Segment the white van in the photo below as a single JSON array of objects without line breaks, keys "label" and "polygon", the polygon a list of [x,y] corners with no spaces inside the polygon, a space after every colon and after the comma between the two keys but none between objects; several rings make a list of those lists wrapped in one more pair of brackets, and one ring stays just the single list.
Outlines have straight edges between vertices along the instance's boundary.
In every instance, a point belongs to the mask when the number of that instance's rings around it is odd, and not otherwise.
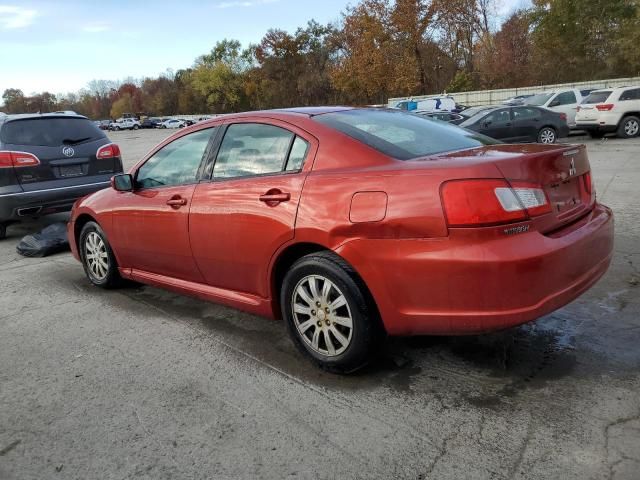
[{"label": "white van", "polygon": [[564,89],[563,90],[544,92],[525,99],[525,104],[542,107],[561,113],[567,114],[567,122],[570,128],[576,129],[576,116],[578,105],[582,102],[583,98],[579,89]]}]

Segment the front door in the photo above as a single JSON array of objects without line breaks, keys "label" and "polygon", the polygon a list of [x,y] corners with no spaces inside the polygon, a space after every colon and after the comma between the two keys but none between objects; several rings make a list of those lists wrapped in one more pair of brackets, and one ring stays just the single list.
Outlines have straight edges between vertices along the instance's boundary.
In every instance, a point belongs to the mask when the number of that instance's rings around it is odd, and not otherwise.
[{"label": "front door", "polygon": [[133,192],[123,192],[118,195],[113,211],[112,243],[119,256],[121,267],[128,267],[189,281],[202,282],[202,277],[193,258],[189,242],[189,211],[198,178],[198,172],[214,128],[209,128],[182,136],[160,148],[140,166],[135,175],[135,188]]},{"label": "front door", "polygon": [[318,142],[308,134],[286,123],[269,119],[269,124],[247,121],[229,125],[220,146],[215,162],[211,181],[197,185],[193,198],[190,214],[190,236],[194,257],[207,283],[215,287],[267,297],[268,293],[268,266],[273,255],[282,245],[294,237],[295,220],[300,196],[309,165],[305,164],[305,159],[314,157]]}]

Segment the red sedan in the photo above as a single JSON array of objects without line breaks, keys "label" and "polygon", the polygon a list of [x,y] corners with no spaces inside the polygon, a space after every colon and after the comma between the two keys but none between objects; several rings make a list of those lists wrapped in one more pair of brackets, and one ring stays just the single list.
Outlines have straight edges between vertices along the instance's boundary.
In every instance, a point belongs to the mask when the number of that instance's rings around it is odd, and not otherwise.
[{"label": "red sedan", "polygon": [[611,260],[614,232],[612,210],[597,202],[584,145],[505,145],[457,127],[399,111],[339,108],[306,108],[230,115],[185,128],[162,143],[126,174],[113,177],[112,187],[76,202],[68,228],[73,251],[93,284],[110,289],[124,278],[173,290],[266,316],[284,319],[296,345],[321,367],[334,371],[351,371],[365,364],[384,335],[469,334],[499,330],[531,321],[572,301],[588,289],[605,273]]}]

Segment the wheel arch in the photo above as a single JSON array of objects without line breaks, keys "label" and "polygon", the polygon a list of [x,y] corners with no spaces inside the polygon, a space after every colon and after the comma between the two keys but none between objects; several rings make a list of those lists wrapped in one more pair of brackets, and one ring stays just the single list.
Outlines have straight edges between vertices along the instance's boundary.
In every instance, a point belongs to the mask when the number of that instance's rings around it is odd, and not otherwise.
[{"label": "wheel arch", "polygon": [[629,111],[631,112],[626,112],[623,114],[622,115],[620,121],[618,122],[618,126],[619,126],[623,123],[625,119],[631,116],[635,117],[640,118],[640,111]]},{"label": "wheel arch", "polygon": [[334,250],[323,245],[311,242],[300,242],[289,245],[278,254],[272,265],[270,276],[270,284],[272,308],[274,318],[282,318],[282,314],[280,306],[280,296],[282,283],[286,274],[289,269],[296,261],[305,256],[313,253],[328,252],[338,257],[350,267],[357,276],[359,281],[364,289],[363,293],[368,301],[371,303],[381,325],[384,325],[381,320],[379,308],[368,286],[362,276],[350,262]]}]

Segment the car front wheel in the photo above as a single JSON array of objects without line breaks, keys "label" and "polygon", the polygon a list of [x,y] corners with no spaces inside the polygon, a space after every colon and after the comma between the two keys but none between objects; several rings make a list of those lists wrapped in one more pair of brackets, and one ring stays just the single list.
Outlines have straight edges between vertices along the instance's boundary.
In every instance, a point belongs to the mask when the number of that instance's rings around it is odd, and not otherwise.
[{"label": "car front wheel", "polygon": [[366,365],[377,344],[383,337],[383,331],[373,302],[364,284],[353,269],[341,258],[330,252],[323,252],[304,256],[294,264],[285,276],[281,293],[281,307],[288,331],[299,350],[321,368],[336,373],[350,373]]},{"label": "car front wheel", "polygon": [[95,285],[106,289],[118,287],[122,282],[115,257],[104,232],[98,224],[94,222],[88,222],[82,229],[79,237],[78,248],[82,261],[85,273],[90,282]]},{"label": "car front wheel", "polygon": [[628,116],[623,119],[618,129],[618,136],[622,138],[630,138],[637,137],[640,133],[640,118],[633,116]]},{"label": "car front wheel", "polygon": [[556,142],[556,132],[553,128],[549,127],[544,127],[539,131],[537,139],[538,143],[548,144],[552,144]]},{"label": "car front wheel", "polygon": [[137,125],[135,125],[131,128],[133,128],[133,130],[138,130],[139,126]]}]

